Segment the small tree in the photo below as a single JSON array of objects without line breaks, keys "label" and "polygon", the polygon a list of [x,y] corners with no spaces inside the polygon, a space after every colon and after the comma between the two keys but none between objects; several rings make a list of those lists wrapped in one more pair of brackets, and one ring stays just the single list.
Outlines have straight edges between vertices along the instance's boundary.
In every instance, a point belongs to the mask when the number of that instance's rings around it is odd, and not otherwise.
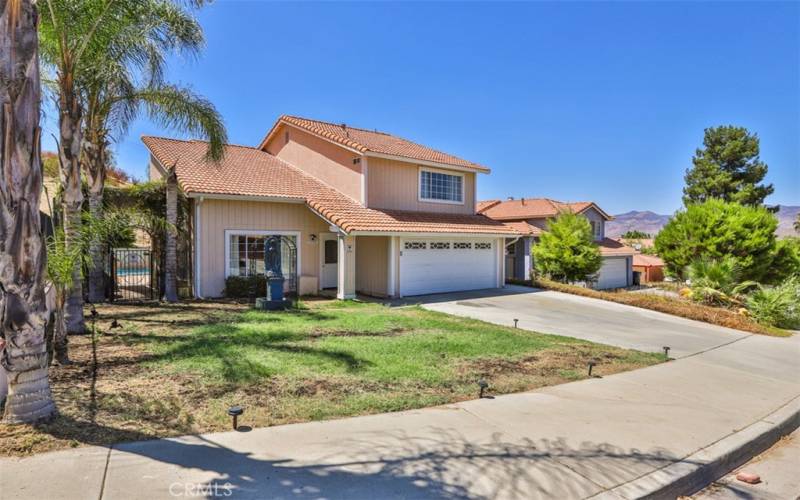
[{"label": "small tree", "polygon": [[800,213],[798,213],[793,224],[793,225],[795,232],[800,233]]},{"label": "small tree", "polygon": [[775,191],[771,184],[758,184],[763,181],[768,169],[768,165],[759,159],[760,146],[758,136],[750,133],[745,127],[727,126],[706,128],[702,148],[697,150],[692,160],[693,166],[686,172],[683,202],[687,206],[715,198],[750,206],[763,205],[764,199]]},{"label": "small tree", "polygon": [[655,238],[655,245],[657,253],[665,262],[669,273],[684,278],[686,266],[699,259],[721,259],[729,255],[737,260],[742,279],[762,281],[771,266],[775,256],[776,246],[775,230],[777,226],[777,219],[763,207],[749,207],[714,199],[704,203],[690,205],[684,210],[677,212]]},{"label": "small tree", "polygon": [[601,265],[601,257],[598,247],[593,242],[592,228],[589,222],[585,217],[569,212],[564,212],[549,223],[548,230],[540,236],[540,240],[532,249],[535,267],[537,271],[553,279],[566,282],[584,280],[593,275],[598,271]]},{"label": "small tree", "polygon": [[651,235],[642,231],[638,230],[630,230],[621,235],[621,238],[626,239],[648,239],[652,237]]},{"label": "small tree", "polygon": [[77,245],[67,246],[63,230],[59,228],[47,243],[47,278],[55,292],[54,315],[54,327],[52,331],[52,338],[48,338],[48,359],[59,364],[69,364],[67,340],[66,313],[65,315],[66,301],[73,284],[73,270],[81,261],[84,249]]}]

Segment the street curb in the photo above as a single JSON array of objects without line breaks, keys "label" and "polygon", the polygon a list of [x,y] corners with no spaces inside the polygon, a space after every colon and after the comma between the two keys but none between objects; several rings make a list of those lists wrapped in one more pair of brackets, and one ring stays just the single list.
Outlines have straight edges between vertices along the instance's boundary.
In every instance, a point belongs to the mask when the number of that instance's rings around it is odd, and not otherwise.
[{"label": "street curb", "polygon": [[590,497],[597,500],[670,499],[695,493],[769,448],[782,437],[791,433],[800,426],[800,396],[795,398],[777,410],[754,423],[696,452],[680,461],[624,484]]}]

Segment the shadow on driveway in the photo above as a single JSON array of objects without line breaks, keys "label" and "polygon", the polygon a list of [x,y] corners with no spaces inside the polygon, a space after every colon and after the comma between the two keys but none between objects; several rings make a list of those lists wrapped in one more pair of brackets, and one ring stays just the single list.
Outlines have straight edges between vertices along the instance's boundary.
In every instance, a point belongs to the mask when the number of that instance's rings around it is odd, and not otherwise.
[{"label": "shadow on driveway", "polygon": [[[568,447],[566,439],[507,442],[497,433],[484,444],[476,445],[452,429],[429,428],[421,438],[402,431],[371,433],[360,439],[343,440],[336,443],[337,454],[319,455],[313,459],[272,459],[234,450],[206,437],[194,437],[171,440],[151,441],[118,445],[113,453],[105,489],[110,498],[120,496],[134,488],[142,495],[151,496],[186,487],[231,492],[230,498],[460,498],[477,496],[491,498],[582,498],[600,491],[598,485],[579,474],[584,470],[602,476],[613,483],[630,479],[630,466],[660,468],[677,460],[666,450],[625,450],[607,443],[584,443],[578,448]],[[163,470],[171,463],[168,474]]]}]

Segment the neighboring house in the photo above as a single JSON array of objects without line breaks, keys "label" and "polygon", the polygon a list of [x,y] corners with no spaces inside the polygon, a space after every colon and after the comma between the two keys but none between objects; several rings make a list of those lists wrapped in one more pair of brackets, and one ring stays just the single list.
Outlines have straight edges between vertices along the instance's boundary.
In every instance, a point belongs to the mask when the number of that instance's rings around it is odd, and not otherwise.
[{"label": "neighboring house", "polygon": [[488,168],[385,133],[290,116],[280,117],[258,147],[227,145],[224,158],[218,165],[204,161],[207,143],[154,137],[142,137],[151,154],[150,179],[160,178],[174,166],[178,184],[190,201],[194,294],[198,297],[221,297],[227,277],[263,273],[264,241],[269,235],[286,235],[297,245],[296,260],[290,267],[297,270],[298,293],[311,294],[324,289],[335,289],[338,298],[352,298],[358,293],[395,297],[504,286],[504,241],[515,234],[514,228],[475,213],[477,175],[489,173]]},{"label": "neighboring house", "polygon": [[632,239],[628,238],[617,238],[617,242],[618,241],[625,245],[629,246],[633,248],[637,251],[641,251],[643,249],[650,248],[654,247],[654,238],[636,238]]},{"label": "neighboring house", "polygon": [[602,266],[598,273],[594,287],[600,289],[620,288],[632,285],[632,260],[635,250],[605,236],[605,222],[614,219],[593,202],[566,203],[544,198],[522,199],[517,200],[510,198],[506,201],[494,200],[482,201],[478,203],[478,213],[505,224],[517,231],[523,237],[507,239],[507,255],[506,274],[507,278],[528,279],[533,268],[531,247],[547,227],[549,221],[564,211],[571,211],[585,216],[590,222],[595,241],[603,258]]},{"label": "neighboring house", "polygon": [[664,267],[665,265],[662,259],[654,255],[640,254],[633,255],[633,271],[640,273],[639,278],[639,284],[651,282],[660,282],[664,280]]}]

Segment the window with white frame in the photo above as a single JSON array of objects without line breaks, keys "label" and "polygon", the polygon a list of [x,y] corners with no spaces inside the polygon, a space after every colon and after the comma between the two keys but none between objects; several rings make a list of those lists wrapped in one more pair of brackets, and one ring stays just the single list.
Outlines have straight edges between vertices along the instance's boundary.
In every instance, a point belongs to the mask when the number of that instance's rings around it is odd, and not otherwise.
[{"label": "window with white frame", "polygon": [[464,179],[462,174],[452,174],[426,169],[420,169],[420,184],[419,196],[422,201],[429,201],[455,203],[463,203],[464,193]]},{"label": "window with white frame", "polygon": [[[265,234],[229,233],[227,242],[228,248],[227,276],[252,276],[265,274],[265,241],[273,235]],[[282,245],[281,252],[281,265],[283,273],[287,275],[292,272],[293,264],[290,260],[292,256],[286,245]],[[297,246],[297,238],[293,235],[281,235],[288,238]]]},{"label": "window with white frame", "polygon": [[598,221],[590,221],[593,237],[596,240],[600,240],[602,236],[602,223]]}]

